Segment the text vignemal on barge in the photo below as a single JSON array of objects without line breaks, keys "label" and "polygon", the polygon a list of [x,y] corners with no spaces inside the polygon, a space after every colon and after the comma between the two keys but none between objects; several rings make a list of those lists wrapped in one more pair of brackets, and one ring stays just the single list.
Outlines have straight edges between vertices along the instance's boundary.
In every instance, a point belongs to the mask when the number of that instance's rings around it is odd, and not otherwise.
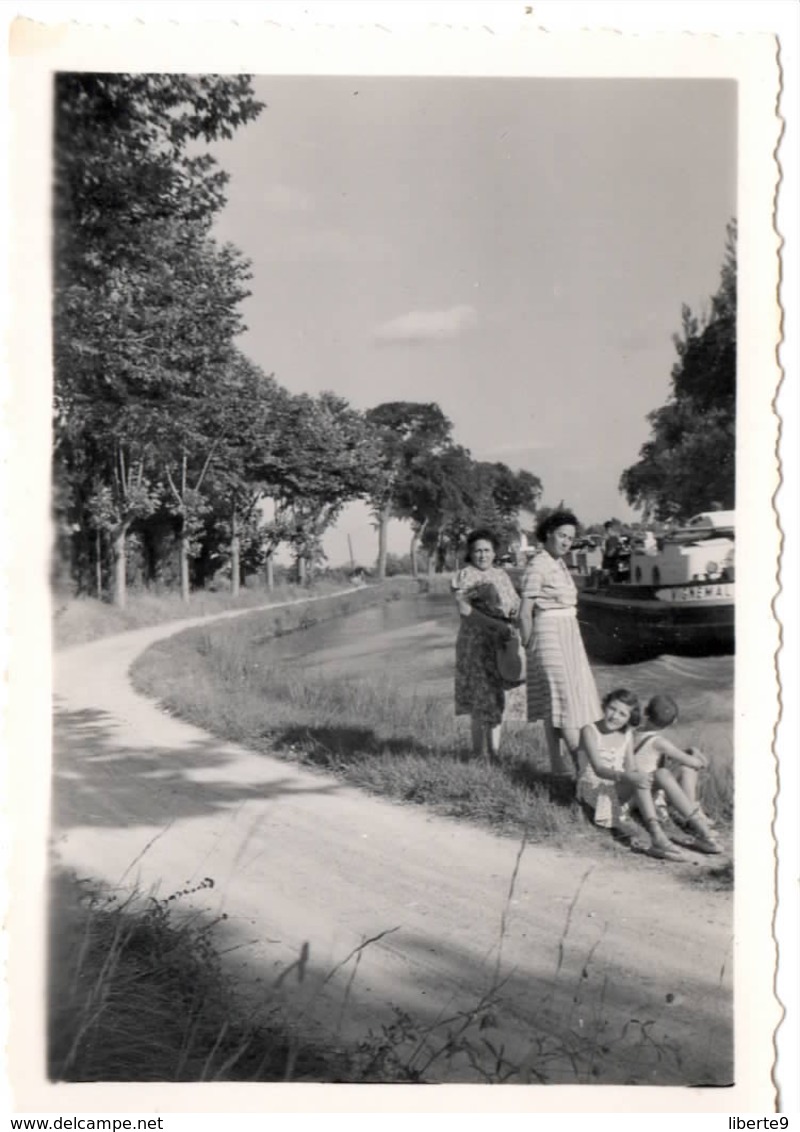
[{"label": "text vignemal on barge", "polygon": [[681,655],[711,655],[735,651],[735,512],[703,512],[652,545],[633,549],[617,577],[604,570],[579,573],[578,617],[587,649],[597,657],[631,661],[665,653]]}]

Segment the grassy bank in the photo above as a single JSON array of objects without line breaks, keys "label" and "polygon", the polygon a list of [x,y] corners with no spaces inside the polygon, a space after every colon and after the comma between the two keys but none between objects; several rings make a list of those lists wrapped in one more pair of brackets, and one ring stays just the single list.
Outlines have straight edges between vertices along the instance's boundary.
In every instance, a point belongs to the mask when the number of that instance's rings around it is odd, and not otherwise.
[{"label": "grassy bank", "polygon": [[[215,614],[227,611],[300,600],[306,597],[338,592],[348,587],[347,578],[335,579],[320,579],[311,587],[292,585],[276,585],[272,591],[260,585],[243,589],[235,598],[226,592],[198,591],[193,593],[189,603],[184,603],[178,593],[134,592],[129,595],[126,609],[121,609],[92,597],[53,597],[53,634],[56,647],[75,645],[126,631],[188,618]],[[409,592],[417,592],[418,584],[410,579],[398,578],[395,583],[398,588],[405,586]]]},{"label": "grassy bank", "polygon": [[[471,819],[500,831],[534,840],[585,837],[608,852],[617,848],[612,838],[594,829],[574,800],[553,796],[540,729],[521,724],[506,726],[501,766],[472,758],[466,726],[454,718],[450,698],[430,693],[423,680],[417,687],[384,665],[356,679],[318,669],[308,670],[277,665],[270,651],[273,637],[304,625],[303,615],[291,617],[258,613],[235,625],[222,624],[183,633],[152,647],[132,667],[134,685],[169,710],[215,734],[260,751],[328,771],[361,788],[406,803],[423,804],[446,816]],[[732,759],[723,740],[725,723],[709,721],[702,741],[712,760],[704,788],[704,802],[712,816],[723,824],[730,819],[732,799]],[[325,616],[318,605],[314,616]]]},{"label": "grassy bank", "polygon": [[[184,632],[147,650],[131,669],[134,686],[170,711],[220,737],[315,768],[331,772],[358,787],[404,802],[424,804],[447,816],[466,817],[515,834],[526,832],[534,840],[586,826],[578,807],[552,804],[545,769],[546,757],[537,736],[531,745],[531,728],[509,729],[505,740],[506,765],[495,768],[471,757],[463,729],[453,717],[451,704],[409,686],[385,668],[357,680],[341,676],[303,673],[274,665],[270,659],[269,640],[309,624],[301,612],[286,610],[276,614],[260,613],[236,625],[222,625]],[[314,620],[326,616],[317,606]]]},{"label": "grassy bank", "polygon": [[[48,1075],[54,1081],[80,1082],[299,1081],[381,1082],[418,1080],[399,1055],[399,1043],[385,1033],[369,1035],[357,1048],[339,1048],[318,1032],[297,1027],[281,991],[281,975],[256,998],[246,998],[225,972],[216,940],[217,923],[180,910],[180,894],[160,900],[135,894],[114,894],[62,870],[54,871],[51,886],[51,924],[49,958]],[[209,878],[198,887],[212,887]]]},{"label": "grassy bank", "polygon": [[[313,1012],[298,1011],[285,991],[290,980],[302,982],[309,959],[309,945],[271,980],[245,990],[226,969],[219,931],[226,916],[214,920],[186,909],[182,899],[214,884],[208,877],[192,889],[159,900],[136,892],[113,892],[59,868],[51,876],[47,1054],[48,1077],[54,1082],[239,1082],[434,1083],[438,1081],[501,1083],[654,1083],[663,1073],[670,1083],[682,1069],[680,1052],[670,1032],[669,994],[648,1004],[641,1018],[610,1020],[604,1009],[605,981],[590,984],[591,949],[570,995],[574,1010],[555,1016],[544,995],[541,1017],[528,1036],[529,1047],[507,1056],[502,1035],[509,973],[487,963],[486,988],[469,1004],[432,1022],[423,1022],[394,1007],[390,1021],[347,1044],[314,1022]],[[570,924],[571,905],[560,938],[554,948],[554,980],[558,978]],[[341,1009],[346,1012],[360,952],[378,940],[366,941],[343,962],[353,967]],[[514,896],[518,857],[499,930],[500,946],[505,936],[505,918]]]}]

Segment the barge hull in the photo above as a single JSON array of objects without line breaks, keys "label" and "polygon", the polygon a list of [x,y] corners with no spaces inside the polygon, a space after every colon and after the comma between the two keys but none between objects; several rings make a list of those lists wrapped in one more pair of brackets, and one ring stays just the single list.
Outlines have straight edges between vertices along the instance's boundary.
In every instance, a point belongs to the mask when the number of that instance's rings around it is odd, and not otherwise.
[{"label": "barge hull", "polygon": [[706,655],[729,654],[735,652],[735,628],[734,607],[731,602],[703,600],[692,602],[671,603],[608,593],[588,593],[584,590],[579,596],[578,618],[587,650],[595,656],[634,660],[665,653],[680,655]]}]

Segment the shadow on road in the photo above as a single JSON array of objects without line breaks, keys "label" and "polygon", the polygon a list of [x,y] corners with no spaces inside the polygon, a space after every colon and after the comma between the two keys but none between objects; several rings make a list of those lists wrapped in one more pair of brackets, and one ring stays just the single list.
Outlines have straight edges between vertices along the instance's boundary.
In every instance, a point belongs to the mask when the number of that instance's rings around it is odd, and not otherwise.
[{"label": "shadow on road", "polygon": [[[114,730],[112,716],[95,708],[71,711],[57,706],[54,715],[54,750],[52,796],[52,822],[60,830],[89,825],[128,828],[133,825],[153,826],[188,817],[206,816],[252,799],[262,800],[307,793],[332,794],[339,788],[335,783],[322,782],[314,787],[289,774],[273,778],[266,768],[256,780],[234,781],[223,769],[237,762],[237,755],[222,741],[212,737],[179,747],[144,746],[140,748],[120,744]],[[208,773],[220,768],[219,780]]]},{"label": "shadow on road", "polygon": [[[430,748],[409,735],[388,737],[379,735],[374,729],[349,725],[337,725],[317,726],[298,725],[286,728],[276,733],[272,739],[277,750],[293,747],[302,747],[306,761],[322,766],[327,766],[339,756],[347,756],[348,762],[352,762],[354,755],[374,756],[379,754],[404,755],[430,755]],[[464,761],[465,753],[460,750],[446,751],[458,761]]]}]

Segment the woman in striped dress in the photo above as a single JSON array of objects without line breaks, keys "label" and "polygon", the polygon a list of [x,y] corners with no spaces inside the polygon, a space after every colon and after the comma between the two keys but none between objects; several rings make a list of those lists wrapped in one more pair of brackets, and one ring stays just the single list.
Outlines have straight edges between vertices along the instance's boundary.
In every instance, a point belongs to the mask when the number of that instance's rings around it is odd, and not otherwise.
[{"label": "woman in striped dress", "polygon": [[[560,509],[550,513],[539,525],[535,534],[544,548],[533,560],[522,581],[520,619],[522,638],[528,649],[528,721],[543,721],[552,771],[556,776],[575,775],[581,728],[601,718],[602,712],[593,675],[586,654],[576,618],[577,588],[563,560],[576,535],[577,520],[572,512]],[[571,756],[565,762],[561,753],[562,737]]]}]

